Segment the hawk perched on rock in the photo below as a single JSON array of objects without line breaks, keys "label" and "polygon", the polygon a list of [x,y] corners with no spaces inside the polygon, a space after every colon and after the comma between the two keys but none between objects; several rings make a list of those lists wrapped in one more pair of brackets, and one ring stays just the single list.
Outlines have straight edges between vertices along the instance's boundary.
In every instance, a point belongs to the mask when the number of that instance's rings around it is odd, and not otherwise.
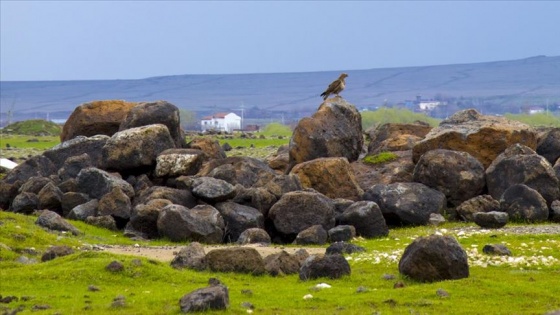
[{"label": "hawk perched on rock", "polygon": [[326,100],[330,94],[334,94],[338,95],[345,87],[345,83],[344,79],[349,76],[345,73],[342,73],[337,80],[333,81],[328,87],[321,95],[322,96],[324,100]]}]

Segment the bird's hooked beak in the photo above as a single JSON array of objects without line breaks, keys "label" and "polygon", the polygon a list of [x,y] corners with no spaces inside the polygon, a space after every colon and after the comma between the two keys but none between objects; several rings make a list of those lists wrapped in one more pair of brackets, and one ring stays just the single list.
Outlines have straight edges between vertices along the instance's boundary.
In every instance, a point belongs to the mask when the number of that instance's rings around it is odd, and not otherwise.
[{"label": "bird's hooked beak", "polygon": [[340,76],[340,78],[343,78],[341,79],[348,77],[348,74],[344,73],[343,72]]}]

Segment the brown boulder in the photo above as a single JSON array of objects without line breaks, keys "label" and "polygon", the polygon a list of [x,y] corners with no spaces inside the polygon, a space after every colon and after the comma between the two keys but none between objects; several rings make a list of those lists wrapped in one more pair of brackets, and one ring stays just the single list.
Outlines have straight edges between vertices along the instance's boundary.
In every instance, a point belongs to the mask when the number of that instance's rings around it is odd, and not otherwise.
[{"label": "brown boulder", "polygon": [[523,123],[513,121],[503,117],[487,116],[481,114],[473,109],[470,109],[458,112],[449,118],[441,122],[439,126],[433,129],[426,135],[425,139],[417,143],[413,149],[413,162],[418,162],[421,156],[428,151],[435,149],[446,149],[467,152],[477,159],[487,168],[493,160],[509,146],[516,143],[521,143],[533,149],[537,147],[537,134],[531,127]]},{"label": "brown boulder", "polygon": [[320,158],[302,163],[297,165],[292,169],[291,174],[297,175],[301,183],[304,188],[312,188],[331,198],[343,198],[356,201],[361,199],[363,192],[356,180],[353,170],[348,162],[347,158],[337,157],[331,158]]},{"label": "brown boulder", "polygon": [[423,139],[432,128],[431,126],[424,124],[412,124],[392,123],[388,123],[380,126],[370,133],[371,142],[368,146],[368,154],[376,154],[383,151],[397,151],[410,150],[419,141]]},{"label": "brown boulder", "polygon": [[322,103],[317,111],[310,117],[306,117],[300,120],[293,133],[290,143],[290,152],[289,150],[290,164],[293,165],[322,157],[345,157],[351,162],[356,161],[361,153],[363,141],[361,115],[355,107],[341,98],[332,98]]},{"label": "brown boulder", "polygon": [[400,182],[413,182],[413,173],[415,166],[412,160],[412,150],[406,151],[396,151],[392,152],[397,156],[395,160],[382,163],[374,164],[368,163],[363,160],[354,161],[351,165],[357,181],[362,189],[365,190],[376,184],[390,184]]},{"label": "brown boulder", "polygon": [[89,137],[100,134],[110,136],[117,132],[121,123],[128,113],[137,103],[128,102],[121,100],[102,100],[85,103],[77,107],[72,113],[64,125],[60,138],[62,142],[72,139],[79,135]]},{"label": "brown boulder", "polygon": [[188,148],[200,150],[206,154],[209,159],[221,159],[226,158],[226,154],[224,150],[220,145],[218,141],[210,137],[197,137],[189,142],[187,145]]}]

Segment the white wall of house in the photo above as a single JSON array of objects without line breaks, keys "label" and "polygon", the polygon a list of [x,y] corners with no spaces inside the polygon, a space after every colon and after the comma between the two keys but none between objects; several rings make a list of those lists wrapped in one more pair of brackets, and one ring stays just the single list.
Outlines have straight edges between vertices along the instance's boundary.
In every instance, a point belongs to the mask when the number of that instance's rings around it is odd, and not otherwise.
[{"label": "white wall of house", "polygon": [[223,131],[227,132],[231,132],[236,129],[241,129],[241,117],[232,112],[227,114],[215,114],[211,116],[205,117],[201,120],[201,127],[202,131],[211,130]]}]

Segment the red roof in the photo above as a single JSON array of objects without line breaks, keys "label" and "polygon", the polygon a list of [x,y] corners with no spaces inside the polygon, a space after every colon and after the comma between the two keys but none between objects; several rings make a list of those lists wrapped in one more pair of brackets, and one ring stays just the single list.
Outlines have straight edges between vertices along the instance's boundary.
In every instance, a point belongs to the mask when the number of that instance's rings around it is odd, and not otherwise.
[{"label": "red roof", "polygon": [[219,112],[221,113],[216,113],[210,116],[208,116],[202,117],[202,120],[210,120],[214,118],[225,118],[226,114],[227,115],[231,113]]}]

